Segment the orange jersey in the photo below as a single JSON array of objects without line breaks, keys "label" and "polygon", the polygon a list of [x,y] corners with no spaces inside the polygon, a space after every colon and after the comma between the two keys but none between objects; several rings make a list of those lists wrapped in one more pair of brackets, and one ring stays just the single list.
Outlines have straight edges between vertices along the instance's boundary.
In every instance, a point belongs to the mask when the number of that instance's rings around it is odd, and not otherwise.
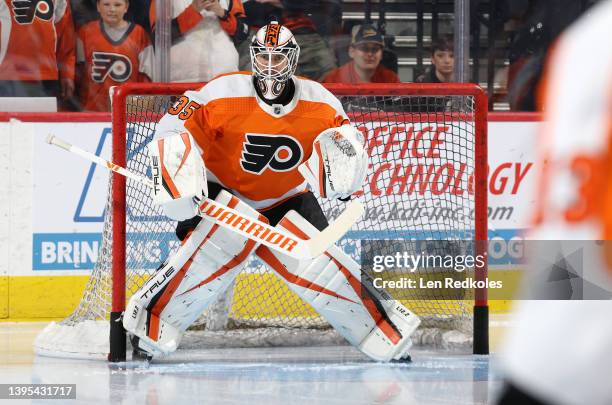
[{"label": "orange jersey", "polygon": [[[545,118],[540,144],[540,158],[539,189],[537,193],[535,224],[531,237],[535,239],[576,240],[604,240],[608,243],[605,253],[607,270],[612,273],[612,198],[612,51],[599,53],[597,59],[583,60],[598,48],[598,42],[594,38],[605,38],[611,29],[609,19],[612,14],[612,3],[603,2],[599,9],[602,13],[586,17],[567,31],[558,41],[548,59],[542,89]],[[582,77],[577,83],[575,77]]]},{"label": "orange jersey", "polygon": [[4,5],[0,9],[0,80],[56,80],[60,78],[74,79],[75,55],[75,36],[69,0],[26,0],[20,1],[4,0]]},{"label": "orange jersey", "polygon": [[[324,83],[350,83],[354,84],[363,83],[355,69],[354,62],[351,61],[340,67],[331,71],[323,80]],[[379,64],[370,80],[371,83],[399,83],[400,80],[396,73]]]},{"label": "orange jersey", "polygon": [[104,30],[102,20],[89,22],[78,31],[79,44],[78,63],[84,63],[84,68],[80,78],[79,89],[81,105],[84,110],[91,111],[108,111],[110,106],[109,92],[110,87],[124,83],[150,81],[153,61],[153,50],[148,35],[141,26],[131,22],[122,38],[114,42]]},{"label": "orange jersey", "polygon": [[313,140],[325,129],[339,126],[349,121],[339,101],[319,83],[301,78],[294,78],[295,92],[292,102],[285,106],[270,106],[257,97],[251,73],[238,72],[223,75],[213,80],[199,90],[186,92],[161,120],[157,130],[158,135],[188,130],[201,148],[210,179],[231,190],[256,209],[264,209],[306,190],[306,182],[297,169],[300,164],[311,156]]}]

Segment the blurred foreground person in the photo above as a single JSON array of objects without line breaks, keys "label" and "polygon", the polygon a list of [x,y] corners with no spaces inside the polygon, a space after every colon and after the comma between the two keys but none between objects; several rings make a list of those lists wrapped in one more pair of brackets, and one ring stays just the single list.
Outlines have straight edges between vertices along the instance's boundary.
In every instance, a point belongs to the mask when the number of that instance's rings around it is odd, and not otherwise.
[{"label": "blurred foreground person", "polygon": [[529,301],[520,301],[517,306],[516,326],[508,335],[503,354],[507,382],[497,404],[612,404],[612,293],[612,134],[612,47],[601,48],[599,39],[612,37],[612,1],[606,1],[593,8],[589,14],[571,27],[562,35],[549,60],[545,86],[544,106],[546,117],[539,162],[548,161],[541,174],[535,229],[530,239],[548,242],[529,242],[537,246],[535,254],[530,255],[530,271],[526,274]]}]

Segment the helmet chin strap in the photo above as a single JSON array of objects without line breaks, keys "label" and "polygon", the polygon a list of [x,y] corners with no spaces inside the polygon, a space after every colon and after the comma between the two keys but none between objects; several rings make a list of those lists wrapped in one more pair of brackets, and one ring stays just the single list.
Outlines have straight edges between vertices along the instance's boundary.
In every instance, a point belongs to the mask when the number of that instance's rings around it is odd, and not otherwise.
[{"label": "helmet chin strap", "polygon": [[262,96],[268,101],[273,102],[282,94],[287,82],[281,82],[275,79],[263,78],[256,78],[256,82]]}]

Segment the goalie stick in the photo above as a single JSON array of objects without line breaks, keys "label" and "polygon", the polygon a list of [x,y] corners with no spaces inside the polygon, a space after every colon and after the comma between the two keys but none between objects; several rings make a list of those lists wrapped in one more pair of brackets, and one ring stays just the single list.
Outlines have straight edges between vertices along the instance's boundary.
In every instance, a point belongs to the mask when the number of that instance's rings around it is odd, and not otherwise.
[{"label": "goalie stick", "polygon": [[[364,211],[363,205],[356,201],[352,201],[339,217],[324,230],[315,237],[308,240],[304,240],[255,218],[247,217],[237,211],[206,197],[199,205],[199,215],[212,221],[221,226],[264,245],[298,259],[312,259],[321,255],[350,229]],[[149,187],[153,187],[151,180],[92,153],[70,144],[54,135],[47,136],[47,142],[87,159],[108,169]]]}]

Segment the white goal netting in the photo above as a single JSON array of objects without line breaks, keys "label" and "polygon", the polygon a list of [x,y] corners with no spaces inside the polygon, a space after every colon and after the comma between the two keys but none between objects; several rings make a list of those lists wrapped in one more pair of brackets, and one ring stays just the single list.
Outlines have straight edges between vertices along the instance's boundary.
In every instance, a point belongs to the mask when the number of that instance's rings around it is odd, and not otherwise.
[{"label": "white goal netting", "polygon": [[[477,193],[476,152],[478,139],[476,105],[473,89],[463,94],[457,89],[447,95],[428,95],[425,90],[411,96],[410,85],[402,85],[391,97],[370,92],[364,95],[356,88],[353,95],[338,95],[355,126],[364,134],[371,163],[363,189],[356,196],[366,207],[366,213],[340,243],[347,253],[360,260],[360,240],[475,240],[478,228],[486,227],[486,218],[476,218]],[[175,233],[176,224],[164,217],[152,203],[147,188],[128,179],[126,194],[126,241],[112,239],[113,197],[110,183],[101,245],[95,266],[78,307],[62,322],[50,325],[36,340],[38,353],[83,356],[105,356],[108,351],[108,324],[113,288],[124,288],[128,299],[155,271],[163,260],[180,245]],[[292,293],[281,279],[257,260],[251,260],[246,270],[241,273],[219,303],[205,313],[187,334],[183,345],[232,346],[339,344],[343,341],[312,308]],[[416,337],[417,342],[446,346],[470,344],[473,331],[472,322],[475,290],[457,290],[455,295],[442,298],[422,289],[405,292],[401,300],[424,320]],[[155,95],[130,96],[127,101],[125,138],[128,169],[149,176],[145,145],[153,139],[157,120],[176,101],[178,91]],[[125,286],[113,284],[111,268],[114,245],[126,244]],[[345,204],[338,201],[320,201],[328,218],[335,218]],[[453,278],[470,277],[470,269],[462,273],[452,273]],[[445,274],[433,269],[430,279],[438,279]]]}]

